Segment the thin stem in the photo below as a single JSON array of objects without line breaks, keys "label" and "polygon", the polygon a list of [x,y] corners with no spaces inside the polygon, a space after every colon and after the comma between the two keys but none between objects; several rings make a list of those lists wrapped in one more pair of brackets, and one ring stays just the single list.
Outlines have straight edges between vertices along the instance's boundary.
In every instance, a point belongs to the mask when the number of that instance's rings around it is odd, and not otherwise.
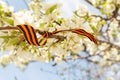
[{"label": "thin stem", "polygon": [[106,43],[111,45],[112,46],[109,48],[113,47],[117,48],[119,51],[120,47],[120,46],[108,41],[99,40],[99,39],[97,40],[101,43]]},{"label": "thin stem", "polygon": [[73,29],[68,29],[70,30],[57,30],[52,32],[52,34],[56,34],[60,32],[72,31],[71,30]]},{"label": "thin stem", "polygon": [[0,30],[18,30],[18,28],[16,27],[0,27]]},{"label": "thin stem", "polygon": [[[66,38],[64,36],[56,35],[52,35],[52,33],[50,32],[48,32],[49,36],[49,38],[54,38],[62,40]],[[0,30],[20,30],[16,27],[12,27],[9,26],[5,27],[0,27]],[[41,35],[42,35],[46,32],[44,31],[40,31],[39,29],[35,29],[36,34],[37,32]],[[63,31],[65,31],[64,29]],[[62,33],[62,30],[61,31]]]},{"label": "thin stem", "polygon": [[[94,5],[88,0],[85,0],[86,2],[92,6]],[[96,7],[96,9],[100,10],[100,7]]]}]

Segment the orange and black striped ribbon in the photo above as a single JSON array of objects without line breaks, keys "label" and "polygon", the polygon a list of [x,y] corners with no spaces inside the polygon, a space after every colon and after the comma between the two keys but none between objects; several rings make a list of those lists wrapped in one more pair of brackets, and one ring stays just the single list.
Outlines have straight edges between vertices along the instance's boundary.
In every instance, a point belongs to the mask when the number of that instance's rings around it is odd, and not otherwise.
[{"label": "orange and black striped ribbon", "polygon": [[49,38],[48,32],[46,32],[39,38],[38,39],[40,46],[45,44],[47,42],[48,36]]},{"label": "orange and black striped ribbon", "polygon": [[75,33],[82,35],[87,37],[96,44],[98,44],[98,43],[94,36],[91,34],[82,29],[73,29],[72,32]]},{"label": "orange and black striped ribbon", "polygon": [[37,38],[35,31],[32,26],[28,25],[20,24],[22,25],[17,25],[16,27],[23,33],[25,38],[30,45],[40,46],[38,41]]},{"label": "orange and black striped ribbon", "polygon": [[[17,25],[17,28],[23,33],[25,38],[30,45],[40,46],[45,44],[46,43],[49,36],[49,32],[45,32],[44,35],[43,33],[41,37],[37,39],[37,37],[35,31],[35,30],[32,26],[28,25],[20,24],[22,25]],[[64,30],[54,31],[53,30],[52,35],[56,34],[60,32],[69,31],[73,31],[71,32],[76,33],[87,37],[96,44],[98,44],[97,41],[93,35],[89,33],[82,29],[74,29],[70,30]]]}]

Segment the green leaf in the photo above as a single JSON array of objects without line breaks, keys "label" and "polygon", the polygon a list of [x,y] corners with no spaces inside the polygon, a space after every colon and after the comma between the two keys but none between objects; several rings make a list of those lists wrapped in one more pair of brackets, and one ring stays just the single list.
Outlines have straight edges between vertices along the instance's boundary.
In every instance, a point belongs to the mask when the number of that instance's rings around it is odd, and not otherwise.
[{"label": "green leaf", "polygon": [[3,44],[0,48],[1,51],[5,51],[6,50],[6,46],[4,45]]},{"label": "green leaf", "polygon": [[106,23],[106,21],[104,20],[102,20],[102,24],[105,25]]},{"label": "green leaf", "polygon": [[51,55],[51,54],[48,50],[48,60],[50,63]]},{"label": "green leaf", "polygon": [[97,30],[93,25],[89,24],[90,28],[94,31],[92,32],[95,32],[96,34]]},{"label": "green leaf", "polygon": [[51,13],[57,8],[57,4],[52,5],[50,8],[47,9],[45,14],[47,15]]},{"label": "green leaf", "polygon": [[77,11],[74,11],[74,14],[79,17],[80,17],[77,13]]},{"label": "green leaf", "polygon": [[87,13],[85,17],[84,16],[85,21],[89,22],[93,19],[90,17],[89,18],[89,13]]},{"label": "green leaf", "polygon": [[0,4],[0,10],[4,9],[3,8],[2,4],[1,6]]},{"label": "green leaf", "polygon": [[19,38],[11,38],[13,39],[9,39],[9,41],[7,43],[8,46],[16,45],[20,40]]},{"label": "green leaf", "polygon": [[0,38],[14,38],[16,36],[0,36]]},{"label": "green leaf", "polygon": [[106,2],[102,2],[101,4],[104,8],[105,7],[109,4],[106,0]]},{"label": "green leaf", "polygon": [[65,20],[62,18],[58,19],[57,22],[60,23],[58,24],[65,23]]},{"label": "green leaf", "polygon": [[49,22],[48,26],[51,27],[53,27],[53,23],[51,22]]},{"label": "green leaf", "polygon": [[32,46],[31,51],[33,53],[37,53],[37,50],[35,46]]},{"label": "green leaf", "polygon": [[5,17],[3,15],[2,20],[11,25],[14,25],[14,20],[10,19],[11,18]]},{"label": "green leaf", "polygon": [[20,45],[21,49],[25,51],[26,50],[28,49],[28,44],[27,46],[26,42],[21,42]]},{"label": "green leaf", "polygon": [[117,35],[117,34],[115,30],[112,32],[112,36],[115,38]]},{"label": "green leaf", "polygon": [[39,29],[43,29],[43,28],[45,24],[46,23],[42,23],[39,25]]},{"label": "green leaf", "polygon": [[5,15],[4,11],[0,10],[0,16],[3,16],[1,17],[5,16]]}]

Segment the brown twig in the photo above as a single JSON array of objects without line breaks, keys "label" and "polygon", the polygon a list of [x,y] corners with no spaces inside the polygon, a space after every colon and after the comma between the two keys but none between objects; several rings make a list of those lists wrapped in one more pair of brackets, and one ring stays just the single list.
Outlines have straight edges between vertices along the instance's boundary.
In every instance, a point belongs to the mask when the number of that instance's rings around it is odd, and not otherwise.
[{"label": "brown twig", "polygon": [[116,8],[113,12],[112,18],[116,18],[118,15],[119,8],[116,4]]},{"label": "brown twig", "polygon": [[[45,34],[47,33],[45,32],[47,32],[48,38],[52,38],[50,37],[54,38],[52,37],[57,38],[59,39],[57,40],[63,40],[66,38],[64,36],[60,36],[56,35],[57,33],[64,32],[70,32],[74,33],[88,37],[88,38],[96,44],[97,44],[97,41],[94,36],[90,33],[89,33],[86,31],[82,29],[78,29],[77,28],[73,29],[70,29],[66,30],[68,29],[62,30],[58,30],[52,31],[54,32],[41,31],[37,29],[34,29],[36,34],[37,32],[43,36]],[[17,27],[0,27],[0,30],[19,30],[19,28]],[[39,38],[40,39],[43,37]],[[32,27],[32,26],[31,25],[31,27]],[[28,42],[29,42],[29,41],[28,40]]]},{"label": "brown twig", "polygon": [[[60,40],[64,40],[66,37],[59,35],[52,35],[52,33],[51,32],[47,32],[49,33],[49,38],[55,38]],[[0,27],[0,30],[20,30],[16,27],[6,26],[8,27]],[[39,29],[35,29],[36,33],[38,32],[41,36],[42,35],[46,32],[44,31],[40,31]]]},{"label": "brown twig", "polygon": [[[94,5],[88,0],[85,0],[86,2],[92,6]],[[100,7],[95,7],[98,9],[100,9]]]},{"label": "brown twig", "polygon": [[18,30],[18,28],[16,27],[11,27],[7,26],[9,27],[0,27],[0,30]]},{"label": "brown twig", "polygon": [[117,48],[119,51],[120,47],[120,46],[116,45],[115,44],[108,41],[98,40],[99,43],[105,43],[109,44],[113,47]]}]

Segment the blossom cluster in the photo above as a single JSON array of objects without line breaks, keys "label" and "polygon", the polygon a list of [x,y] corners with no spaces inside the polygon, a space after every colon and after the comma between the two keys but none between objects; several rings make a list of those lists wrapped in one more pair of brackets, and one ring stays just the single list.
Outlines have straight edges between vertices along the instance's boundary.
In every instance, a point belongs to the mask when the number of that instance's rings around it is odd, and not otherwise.
[{"label": "blossom cluster", "polygon": [[[17,66],[23,69],[24,69],[26,65],[33,61],[39,61],[48,62],[52,60],[53,60],[57,63],[59,63],[63,61],[63,60],[67,60],[68,58],[77,59],[79,58],[77,54],[82,54],[82,52],[84,52],[89,53],[86,55],[93,56],[89,58],[90,60],[96,63],[100,63],[101,67],[102,66],[110,65],[118,61],[120,61],[119,48],[120,39],[119,30],[119,24],[118,19],[112,19],[108,22],[110,14],[111,16],[116,8],[115,2],[109,2],[115,0],[108,0],[105,2],[102,0],[88,0],[99,9],[99,5],[102,13],[108,15],[104,18],[95,14],[90,14],[86,5],[81,5],[75,10],[73,15],[69,18],[64,18],[61,16],[60,7],[62,5],[56,4],[49,4],[46,2],[39,0],[33,0],[28,4],[29,6],[29,10],[21,10],[17,12],[13,12],[13,8],[7,6],[4,2],[0,0],[0,18],[1,16],[0,22],[0,26],[4,27],[7,26],[15,26],[21,24],[29,24],[35,28],[36,29],[38,29],[42,31],[47,31],[51,32],[57,29],[58,30],[70,29],[77,28],[84,29],[89,32],[91,33],[98,39],[99,45],[96,45],[87,38],[83,36],[74,33],[68,32],[62,32],[58,34],[67,38],[63,40],[56,43],[57,39],[53,38],[48,39],[46,44],[42,46],[32,46],[26,43],[27,42],[21,42],[18,46],[17,44],[20,40],[19,38],[22,33],[18,31],[13,30],[9,31],[9,30],[0,32],[1,36],[0,35],[1,41],[0,43],[1,47],[0,47],[2,52],[7,51],[8,54],[0,53],[2,55],[0,58],[0,64],[4,66],[8,64],[13,63]],[[119,0],[116,1],[118,1],[117,5],[119,4]],[[37,34],[37,36],[42,36],[38,34]]]},{"label": "blossom cluster", "polygon": [[[7,36],[17,36],[21,34],[19,31],[6,31],[6,33],[4,33],[4,31],[0,34],[3,35],[7,37],[7,38],[2,38],[3,41],[1,43],[1,51],[6,51],[4,50],[10,51],[9,54],[5,55],[3,55],[0,59],[0,63],[4,66],[10,63],[14,63],[15,65],[20,67],[24,69],[25,65],[32,61],[40,61],[49,62],[53,56],[55,62],[60,63],[63,59],[68,57],[71,56],[71,52],[72,53],[76,54],[80,52],[84,49],[83,44],[82,44],[84,39],[91,44],[95,45],[95,44],[91,42],[84,37],[78,35],[74,33],[68,32],[63,33],[59,33],[59,35],[62,35],[67,38],[66,39],[57,43],[54,42],[58,41],[54,38],[52,38],[48,39],[46,44],[38,47],[29,45],[25,42],[21,42],[21,44],[19,45],[15,45],[21,40],[16,37],[12,38],[9,38]],[[5,21],[3,22],[7,22],[7,25],[15,26],[21,24],[29,24],[35,28],[43,31],[47,31],[51,32],[57,29],[58,30],[70,29],[77,28],[84,28],[83,26],[84,20],[85,22],[84,18],[82,19],[81,19],[74,15],[72,18],[65,19],[61,17],[60,10],[59,11],[60,5],[58,4],[49,4],[43,1],[38,1],[40,0],[34,1],[34,0],[29,3],[29,10],[21,10],[17,12],[14,12],[10,10],[6,10],[9,11],[13,14],[10,17],[12,18],[15,24],[11,25],[11,19],[9,20],[10,22]],[[84,8],[81,8],[86,6],[82,6],[77,10],[78,14],[83,14],[87,14],[87,9],[85,12],[85,10],[81,13],[80,10]],[[3,3],[1,6],[3,10],[5,10],[9,8],[9,6],[2,7],[5,5]],[[10,16],[5,15],[6,19],[7,18]],[[2,24],[1,26],[7,26],[3,24]],[[38,33],[37,35],[39,36]]]},{"label": "blossom cluster", "polygon": [[109,17],[112,15],[113,15],[113,13],[116,9],[117,7],[119,9],[120,4],[120,0],[87,0],[91,2],[91,4],[92,4],[99,9],[100,9],[101,12],[105,14]]}]

